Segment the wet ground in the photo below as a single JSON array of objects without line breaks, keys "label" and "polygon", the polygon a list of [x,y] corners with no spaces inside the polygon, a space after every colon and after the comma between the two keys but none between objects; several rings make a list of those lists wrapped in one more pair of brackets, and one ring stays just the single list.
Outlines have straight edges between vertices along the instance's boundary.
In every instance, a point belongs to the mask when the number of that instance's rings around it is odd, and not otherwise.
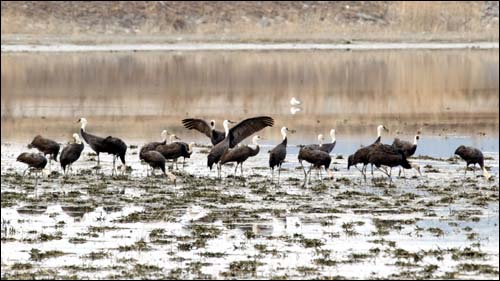
[{"label": "wet ground", "polygon": [[406,171],[406,177],[397,177],[397,169],[393,169],[393,185],[376,170],[374,180],[369,174],[367,183],[362,182],[359,171],[346,169],[346,158],[354,149],[340,140],[333,154],[334,179],[320,181],[313,171],[311,184],[302,187],[303,173],[297,161],[297,148],[290,145],[280,184],[270,183],[270,172],[266,167],[271,141],[264,144],[259,155],[248,160],[244,166],[244,177],[233,177],[234,166],[224,166],[222,181],[215,179],[215,171],[210,172],[205,166],[208,147],[197,146],[191,159],[187,159],[185,167],[174,171],[178,178],[175,186],[162,176],[145,178],[145,168],[138,160],[138,150],[143,142],[131,143],[127,156],[129,169],[126,175],[111,177],[111,156],[101,156],[102,171],[96,174],[96,158],[87,146],[74,168],[75,174],[67,178],[62,177],[57,163],[38,181],[36,191],[34,173],[22,178],[23,164],[14,161],[16,156],[27,149],[24,144],[2,142],[1,163],[1,233],[2,279],[29,278],[263,278],[285,279],[314,278],[461,278],[477,279],[499,278],[499,238],[498,139],[477,145],[485,151],[486,165],[494,177],[489,181],[471,170],[464,178],[464,162],[451,157],[455,143],[470,143],[470,139],[454,138],[439,142],[435,136],[434,141],[424,142],[413,161],[422,167],[422,177],[414,171]]}]

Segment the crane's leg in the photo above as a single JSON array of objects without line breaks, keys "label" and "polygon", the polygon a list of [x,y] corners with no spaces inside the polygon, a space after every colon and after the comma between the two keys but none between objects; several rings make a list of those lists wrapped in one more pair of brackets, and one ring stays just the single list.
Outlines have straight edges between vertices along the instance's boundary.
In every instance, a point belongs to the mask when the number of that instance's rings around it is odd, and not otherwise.
[{"label": "crane's leg", "polygon": [[465,170],[464,176],[466,179],[466,174],[469,164],[467,164]]},{"label": "crane's leg", "polygon": [[272,184],[274,177],[274,168],[270,168],[272,173],[271,182]]},{"label": "crane's leg", "polygon": [[280,162],[278,172],[278,184],[279,186],[280,178],[281,164]]},{"label": "crane's leg", "polygon": [[97,153],[97,159],[98,157],[97,166],[100,166],[100,155],[101,154]]},{"label": "crane's leg", "polygon": [[116,160],[115,155],[113,155],[113,162],[112,175],[113,177],[115,170],[115,158]]},{"label": "crane's leg", "polygon": [[24,177],[26,173],[30,168],[29,166],[28,168],[26,168],[23,172],[22,177]]},{"label": "crane's leg", "polygon": [[243,169],[242,166],[243,162],[241,163],[240,163],[241,177],[244,177],[243,173]]},{"label": "crane's leg", "polygon": [[476,170],[475,166],[476,168],[476,163],[474,163],[473,166],[473,175],[475,179],[476,177]]},{"label": "crane's leg", "polygon": [[[323,181],[321,171],[321,165],[319,168],[319,173],[320,181],[322,182]],[[326,171],[326,168],[325,169]]]},{"label": "crane's leg", "polygon": [[311,164],[307,174],[309,179],[309,184],[311,184],[311,178],[310,174],[312,169],[312,164]]},{"label": "crane's leg", "polygon": [[237,170],[238,164],[238,162],[235,167],[234,176],[235,179],[236,177]]},{"label": "crane's leg", "polygon": [[305,178],[307,177],[307,174],[305,168],[302,163],[302,161],[300,161],[301,166],[302,166]]}]

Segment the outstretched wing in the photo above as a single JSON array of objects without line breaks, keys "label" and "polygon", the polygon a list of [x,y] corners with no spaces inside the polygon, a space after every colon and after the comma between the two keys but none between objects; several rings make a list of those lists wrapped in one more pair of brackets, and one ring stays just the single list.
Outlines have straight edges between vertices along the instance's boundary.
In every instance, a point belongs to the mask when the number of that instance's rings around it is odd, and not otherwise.
[{"label": "outstretched wing", "polygon": [[268,126],[270,127],[274,125],[274,121],[271,117],[265,116],[261,116],[259,117],[249,118],[242,121],[233,127],[229,130],[230,144],[230,148],[232,148],[240,142],[251,135],[255,133]]},{"label": "outstretched wing", "polygon": [[208,137],[211,138],[211,127],[205,120],[199,119],[187,118],[189,119],[183,119],[182,122],[185,128],[192,129],[194,129],[204,134]]}]

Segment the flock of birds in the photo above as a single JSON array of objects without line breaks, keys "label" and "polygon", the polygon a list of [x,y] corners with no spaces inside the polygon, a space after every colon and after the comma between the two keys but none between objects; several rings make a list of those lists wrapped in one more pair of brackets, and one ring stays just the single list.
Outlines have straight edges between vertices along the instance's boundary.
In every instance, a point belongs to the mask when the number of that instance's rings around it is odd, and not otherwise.
[{"label": "flock of birds", "polygon": [[[230,128],[230,124],[237,123],[229,120],[223,120],[224,131],[215,130],[215,120],[208,122],[204,120],[191,118],[182,120],[183,126],[188,129],[198,131],[209,137],[213,146],[207,157],[207,165],[211,170],[216,164],[218,177],[221,178],[222,165],[232,162],[236,162],[235,171],[235,176],[239,165],[243,177],[243,163],[249,158],[257,155],[260,151],[258,142],[262,137],[257,135],[252,138],[253,147],[246,145],[237,145],[247,138],[263,129],[274,125],[274,119],[268,116],[260,116],[243,120]],[[416,169],[420,174],[420,166],[407,160],[416,152],[419,138],[419,134],[415,136],[413,143],[396,138],[391,145],[381,143],[382,131],[388,131],[385,126],[381,125],[377,127],[377,138],[372,144],[362,147],[348,157],[347,166],[348,170],[353,166],[360,171],[366,182],[366,168],[371,164],[371,172],[373,177],[373,166],[388,176],[391,181],[392,168],[397,167],[405,169]],[[110,136],[104,138],[86,132],[87,119],[81,117],[77,122],[81,124],[80,134],[73,134],[74,142],[65,146],[59,156],[59,161],[65,176],[72,171],[72,165],[79,159],[84,148],[80,135],[83,139],[97,155],[97,166],[100,167],[100,153],[105,153],[113,155],[113,164],[112,175],[116,170],[116,161],[118,157],[122,163],[122,172],[126,169],[126,156],[127,146],[123,140]],[[162,141],[146,143],[140,150],[139,159],[151,167],[153,175],[155,169],[160,169],[165,176],[175,183],[176,179],[175,175],[167,171],[165,165],[168,160],[172,160],[177,164],[178,157],[189,158],[193,152],[193,143],[180,142],[176,135],[163,130],[161,134]],[[331,142],[324,143],[325,139],[322,134],[318,135],[318,144],[299,145],[298,161],[303,169],[305,184],[312,168],[317,168],[321,180],[321,169],[325,168],[328,178],[333,178],[330,166],[332,159],[330,155],[336,145],[335,128],[330,131]],[[27,164],[28,168],[23,172],[23,177],[28,169],[42,171],[52,160],[56,161],[61,147],[57,142],[37,135],[27,147],[36,148],[42,153],[34,153],[24,152],[17,157],[17,161]],[[278,185],[280,178],[281,167],[287,155],[288,133],[295,132],[285,127],[281,128],[282,141],[269,151],[269,167],[271,171],[271,181],[274,181],[274,169],[278,168]],[[484,158],[482,152],[478,149],[461,145],[456,149],[455,154],[460,156],[466,163],[465,175],[469,166],[479,164],[486,179],[491,177],[484,165]],[[303,164],[303,160],[311,164],[307,172]],[[298,102],[294,97],[290,103],[294,106]],[[358,168],[357,164],[362,164],[362,168]]]}]

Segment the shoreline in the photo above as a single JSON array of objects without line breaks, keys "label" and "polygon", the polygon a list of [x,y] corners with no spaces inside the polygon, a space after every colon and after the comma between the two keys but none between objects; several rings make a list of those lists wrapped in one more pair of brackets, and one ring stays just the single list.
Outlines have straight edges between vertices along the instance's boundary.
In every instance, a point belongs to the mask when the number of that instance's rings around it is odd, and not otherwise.
[{"label": "shoreline", "polygon": [[499,42],[475,42],[453,43],[415,43],[367,42],[358,42],[354,43],[193,43],[141,44],[137,43],[131,44],[59,44],[52,45],[46,44],[1,44],[1,53],[38,52],[114,52],[147,51],[273,51],[330,50],[357,50],[361,51],[378,50],[404,50],[425,49],[432,50],[455,49],[499,49]]}]

